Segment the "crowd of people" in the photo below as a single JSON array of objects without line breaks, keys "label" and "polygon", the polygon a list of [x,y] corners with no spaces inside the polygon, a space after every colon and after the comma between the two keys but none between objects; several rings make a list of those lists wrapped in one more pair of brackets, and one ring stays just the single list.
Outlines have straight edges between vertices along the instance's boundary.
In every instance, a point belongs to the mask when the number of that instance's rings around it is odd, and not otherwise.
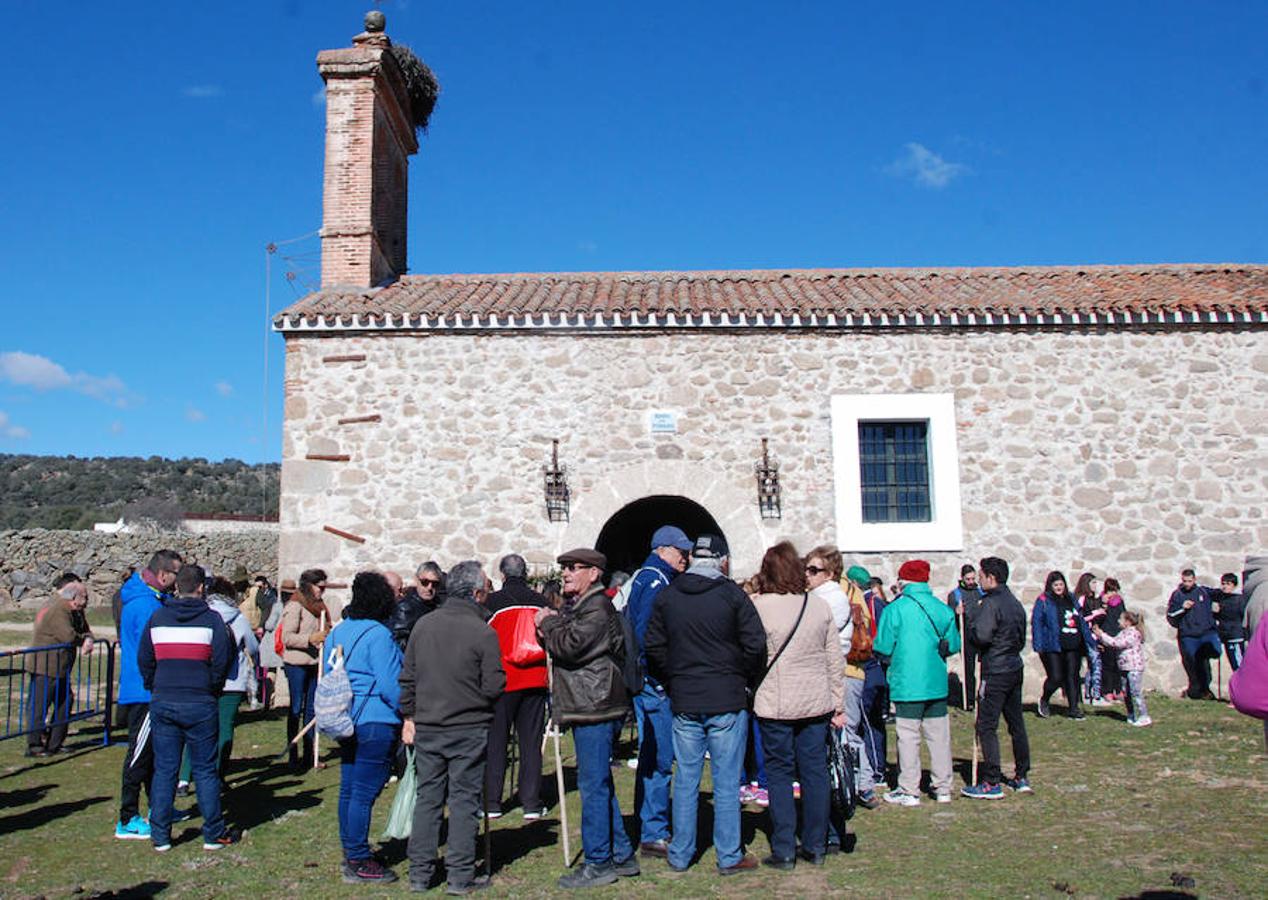
[{"label": "crowd of people", "polygon": [[[582,862],[558,880],[563,889],[603,885],[640,874],[640,859],[658,858],[678,872],[696,863],[699,790],[707,759],[713,785],[713,843],[719,875],[821,864],[845,842],[846,822],[832,795],[829,748],[841,748],[852,765],[854,797],[864,807],[922,805],[921,743],[931,761],[927,795],[940,804],[953,800],[950,703],[974,709],[982,766],[960,795],[977,800],[1029,792],[1030,749],[1021,702],[1027,634],[1046,671],[1035,713],[1048,718],[1060,690],[1070,719],[1083,719],[1082,706],[1124,701],[1131,725],[1150,725],[1142,684],[1146,653],[1143,615],[1125,606],[1117,581],[1083,573],[1072,591],[1061,571],[1050,571],[1029,615],[1009,587],[1010,565],[996,556],[963,567],[956,587],[943,599],[932,591],[928,562],[908,559],[890,588],[828,544],[801,553],[787,540],[768,548],[755,575],[743,582],[731,578],[729,547],[718,534],[691,539],[675,525],[656,529],[644,564],[629,575],[609,572],[606,557],[590,547],[559,555],[560,581],[533,588],[524,558],[512,553],[498,562],[499,590],[477,561],[420,565],[408,590],[395,572],[360,571],[343,610],[326,605],[327,573],[313,568],[273,589],[265,576],[217,578],[163,549],[121,586],[117,606],[119,668],[118,719],[129,731],[114,835],[170,850],[176,796],[195,791],[205,850],[216,851],[241,839],[221,813],[222,780],[240,707],[271,706],[284,678],[288,697],[285,751],[297,772],[319,765],[315,734],[341,718],[338,817],[345,883],[388,883],[398,878],[370,849],[372,807],[411,747],[417,783],[408,853],[410,888],[425,891],[446,878],[449,893],[464,894],[484,886],[475,869],[478,822],[505,815],[504,784],[512,735],[519,741],[516,798],[523,821],[548,814],[542,787],[542,736],[547,720],[572,731],[581,809]],[[1219,591],[1201,586],[1187,568],[1168,605],[1194,700],[1210,696],[1210,661],[1223,650],[1236,670],[1252,629],[1234,574],[1224,574]],[[55,723],[30,732],[29,755],[57,752],[66,733],[56,711],[76,652],[92,653],[84,584],[67,574],[36,622],[36,642],[70,646],[29,658],[31,718]],[[627,834],[611,774],[621,730],[632,711],[638,732],[634,809],[639,833]],[[768,811],[770,855],[759,861],[742,844],[741,809],[748,803]],[[1002,716],[1012,742],[1013,773],[1003,774],[997,731]],[[893,721],[897,742],[897,784],[888,787],[887,724]],[[443,864],[438,850],[446,807],[449,821]]]}]

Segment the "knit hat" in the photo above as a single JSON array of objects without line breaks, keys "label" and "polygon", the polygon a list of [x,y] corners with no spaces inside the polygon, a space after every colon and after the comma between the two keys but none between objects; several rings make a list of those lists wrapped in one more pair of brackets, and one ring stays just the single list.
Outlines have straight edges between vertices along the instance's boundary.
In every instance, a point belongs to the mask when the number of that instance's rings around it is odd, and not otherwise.
[{"label": "knit hat", "polygon": [[930,576],[930,565],[927,561],[917,559],[904,562],[898,572],[898,579],[907,582],[919,582],[928,583]]},{"label": "knit hat", "polygon": [[854,565],[848,569],[846,575],[849,580],[861,588],[865,588],[869,586],[871,581],[870,573],[864,568],[858,565]]}]

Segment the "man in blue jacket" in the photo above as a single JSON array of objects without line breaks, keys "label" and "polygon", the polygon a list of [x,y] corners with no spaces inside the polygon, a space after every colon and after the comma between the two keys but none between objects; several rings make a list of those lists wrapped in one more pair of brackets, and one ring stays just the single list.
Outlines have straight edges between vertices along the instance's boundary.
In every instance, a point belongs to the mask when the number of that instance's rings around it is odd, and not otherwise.
[{"label": "man in blue jacket", "polygon": [[198,565],[183,565],[176,575],[177,598],[169,599],[155,611],[141,637],[136,662],[146,690],[151,692],[150,716],[154,751],[154,769],[151,798],[151,839],[156,851],[169,851],[176,784],[183,750],[188,746],[200,813],[203,819],[203,850],[215,851],[237,842],[239,836],[226,828],[221,812],[220,779],[217,769],[219,722],[218,700],[230,667],[236,656],[236,645],[219,614],[211,610],[205,598],[205,571]]},{"label": "man in blue jacket", "polygon": [[[646,677],[642,691],[633,698],[639,734],[639,751],[634,802],[641,822],[640,847],[642,855],[667,858],[670,820],[670,785],[674,759],[673,740],[673,716],[670,700],[661,684],[653,678]],[[643,672],[647,671],[645,637],[656,599],[664,588],[686,568],[692,543],[681,529],[670,524],[657,529],[652,537],[650,554],[631,579],[625,613],[629,618],[638,642]]]},{"label": "man in blue jacket", "polygon": [[145,840],[151,838],[150,825],[139,813],[140,794],[143,785],[152,804],[151,786],[153,771],[153,758],[149,709],[151,695],[144,685],[138,667],[138,651],[142,637],[151,617],[171,597],[177,574],[182,564],[182,557],[173,550],[164,549],[156,552],[145,569],[132,575],[120,588],[121,608],[118,635],[119,667],[120,672],[116,722],[128,729],[128,746],[123,765],[120,810],[114,836],[119,839]]},{"label": "man in blue jacket", "polygon": [[1166,615],[1170,624],[1177,629],[1180,653],[1188,680],[1185,696],[1191,699],[1215,699],[1210,689],[1211,677],[1210,660],[1219,657],[1222,649],[1211,599],[1205,589],[1198,586],[1194,569],[1182,570],[1180,586],[1171,594]]}]

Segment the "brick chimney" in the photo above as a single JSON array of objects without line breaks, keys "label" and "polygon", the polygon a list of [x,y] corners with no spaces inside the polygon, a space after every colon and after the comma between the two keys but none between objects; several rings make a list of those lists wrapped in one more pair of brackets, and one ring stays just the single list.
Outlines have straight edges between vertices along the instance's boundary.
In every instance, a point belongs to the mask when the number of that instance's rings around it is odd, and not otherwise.
[{"label": "brick chimney", "polygon": [[419,149],[405,82],[390,46],[383,14],[374,10],[365,17],[365,31],[353,38],[353,47],[319,52],[316,64],[326,86],[326,132],[322,240],[322,288],[338,286],[368,288],[393,280],[406,271],[408,158]]}]

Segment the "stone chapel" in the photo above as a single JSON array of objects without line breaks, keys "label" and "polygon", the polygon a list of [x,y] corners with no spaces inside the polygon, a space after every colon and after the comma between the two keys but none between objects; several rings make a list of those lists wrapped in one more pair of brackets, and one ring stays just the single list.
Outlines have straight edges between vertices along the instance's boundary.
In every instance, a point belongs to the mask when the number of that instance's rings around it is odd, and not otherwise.
[{"label": "stone chapel", "polygon": [[317,565],[343,586],[362,567],[394,568],[408,575],[423,560],[481,559],[492,572],[500,555],[516,551],[544,570],[564,548],[595,545],[627,572],[640,563],[653,528],[666,522],[727,537],[736,577],[753,573],[765,548],[785,537],[804,550],[827,541],[886,580],[910,556],[929,559],[939,594],[954,586],[961,563],[994,553],[1011,560],[1014,592],[1029,604],[1050,568],[1117,577],[1129,604],[1147,609],[1160,652],[1175,651],[1160,610],[1183,565],[1212,580],[1268,547],[1268,266],[1224,264],[982,268],[468,274],[412,274],[406,267],[407,166],[419,146],[403,77],[379,18],[347,48],[322,52],[316,61],[327,91],[321,288],[280,313],[273,324],[286,341],[280,568],[286,578]]}]

